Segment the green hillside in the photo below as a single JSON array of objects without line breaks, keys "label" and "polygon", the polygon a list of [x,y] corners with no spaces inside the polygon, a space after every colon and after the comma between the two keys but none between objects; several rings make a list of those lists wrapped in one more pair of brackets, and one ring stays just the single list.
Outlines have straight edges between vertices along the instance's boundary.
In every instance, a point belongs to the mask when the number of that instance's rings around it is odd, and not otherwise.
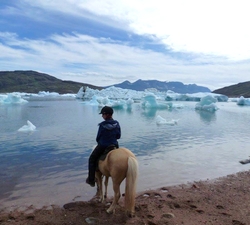
[{"label": "green hillside", "polygon": [[212,93],[223,94],[229,97],[238,97],[242,96],[246,98],[250,98],[250,81],[246,82],[244,82],[229,86],[219,89],[213,91]]},{"label": "green hillside", "polygon": [[87,86],[93,89],[101,89],[103,88],[88,84],[70,81],[64,81],[56,78],[47,74],[37,72],[33,71],[0,71],[0,93],[16,92],[37,93],[40,91],[56,92],[60,94],[71,93],[77,93],[82,86]]}]

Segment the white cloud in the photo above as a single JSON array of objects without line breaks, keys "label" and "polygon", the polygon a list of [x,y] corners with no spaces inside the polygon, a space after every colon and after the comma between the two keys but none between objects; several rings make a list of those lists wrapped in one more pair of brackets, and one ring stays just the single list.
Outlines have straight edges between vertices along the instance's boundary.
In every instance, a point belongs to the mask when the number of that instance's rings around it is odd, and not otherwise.
[{"label": "white cloud", "polygon": [[[223,58],[215,58],[211,56],[204,56],[194,57],[188,61],[178,58],[174,58],[168,55],[150,50],[146,50],[130,46],[126,44],[109,39],[101,38],[95,38],[90,36],[74,33],[76,34],[53,35],[44,40],[39,40],[19,39],[16,35],[8,33],[0,33],[0,39],[4,40],[5,45],[0,45],[0,49],[1,53],[0,57],[2,70],[32,70],[41,71],[57,77],[64,80],[71,80],[101,86],[105,86],[122,82],[126,80],[133,82],[138,79],[155,79],[163,81],[180,81],[186,83],[194,83],[208,87],[212,89],[223,87],[230,80],[231,84],[238,82],[240,77],[241,81],[245,81],[249,78],[250,64],[245,62],[234,63],[222,60]],[[201,63],[203,58],[205,63]],[[5,34],[7,38],[3,38]]]},{"label": "white cloud", "polygon": [[227,57],[233,60],[242,60],[250,58],[250,47],[249,43],[250,35],[250,31],[248,28],[248,21],[250,21],[250,15],[248,11],[248,0],[206,0],[202,1],[198,0],[153,0],[101,0],[69,0],[61,1],[57,0],[51,1],[39,0],[35,1],[31,0],[25,0],[30,4],[44,8],[47,10],[57,10],[64,13],[74,14],[78,16],[86,16],[86,10],[96,16],[95,20],[99,18],[99,22],[110,23],[111,26],[120,26],[121,29],[131,29],[134,33],[142,35],[153,36],[166,45],[166,47],[176,51],[218,55]]}]

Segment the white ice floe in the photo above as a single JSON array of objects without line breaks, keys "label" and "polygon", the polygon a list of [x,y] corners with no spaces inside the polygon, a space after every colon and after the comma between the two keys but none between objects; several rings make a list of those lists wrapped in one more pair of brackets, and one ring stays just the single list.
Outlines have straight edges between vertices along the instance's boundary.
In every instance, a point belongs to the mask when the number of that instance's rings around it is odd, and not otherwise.
[{"label": "white ice floe", "polygon": [[27,121],[27,125],[25,125],[18,129],[19,132],[28,132],[35,131],[36,130],[36,126],[32,124],[28,119]]},{"label": "white ice floe", "polygon": [[177,125],[179,120],[171,119],[173,120],[168,121],[159,115],[156,117],[156,124],[159,125],[166,124],[167,125],[171,125],[172,126]]}]

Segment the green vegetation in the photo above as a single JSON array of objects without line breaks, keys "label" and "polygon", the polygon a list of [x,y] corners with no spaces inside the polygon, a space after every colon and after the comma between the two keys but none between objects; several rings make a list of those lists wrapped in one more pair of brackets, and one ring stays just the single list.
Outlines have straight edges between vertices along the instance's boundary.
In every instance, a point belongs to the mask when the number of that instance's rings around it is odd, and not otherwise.
[{"label": "green vegetation", "polygon": [[250,81],[246,82],[244,82],[233,85],[219,89],[218,89],[212,92],[214,93],[221,94],[223,94],[229,97],[238,97],[242,96],[246,98],[250,98]]},{"label": "green vegetation", "polygon": [[103,88],[92,85],[84,83],[80,83],[71,81],[64,81],[56,78],[47,74],[37,72],[33,71],[0,71],[0,93],[18,92],[33,93],[38,93],[39,91],[43,91],[56,92],[60,94],[71,93],[77,93],[82,86],[87,86],[93,89],[101,89]]}]

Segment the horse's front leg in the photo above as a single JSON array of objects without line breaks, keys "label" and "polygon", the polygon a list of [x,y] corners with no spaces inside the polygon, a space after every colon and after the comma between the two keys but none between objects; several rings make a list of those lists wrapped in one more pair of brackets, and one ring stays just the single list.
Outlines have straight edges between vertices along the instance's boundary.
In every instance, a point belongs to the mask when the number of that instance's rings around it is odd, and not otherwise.
[{"label": "horse's front leg", "polygon": [[95,174],[97,186],[97,192],[96,194],[99,199],[99,202],[103,202],[104,199],[103,196],[102,180],[102,173],[99,171],[98,170]]}]

